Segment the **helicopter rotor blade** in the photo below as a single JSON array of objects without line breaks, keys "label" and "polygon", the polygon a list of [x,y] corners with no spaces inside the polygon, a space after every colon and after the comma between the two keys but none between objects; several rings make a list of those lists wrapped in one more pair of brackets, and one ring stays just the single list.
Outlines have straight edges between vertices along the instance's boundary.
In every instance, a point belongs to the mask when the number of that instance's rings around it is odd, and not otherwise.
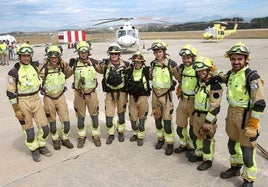
[{"label": "helicopter rotor blade", "polygon": [[93,21],[102,21],[102,20],[104,21],[93,25],[94,26],[95,26],[107,23],[114,22],[122,20],[126,21],[134,19],[135,18],[122,17],[120,18],[106,18],[102,19],[90,20]]},{"label": "helicopter rotor blade", "polygon": [[92,25],[94,26],[101,25],[107,23],[118,21],[120,20],[107,20],[109,21],[105,21]]}]

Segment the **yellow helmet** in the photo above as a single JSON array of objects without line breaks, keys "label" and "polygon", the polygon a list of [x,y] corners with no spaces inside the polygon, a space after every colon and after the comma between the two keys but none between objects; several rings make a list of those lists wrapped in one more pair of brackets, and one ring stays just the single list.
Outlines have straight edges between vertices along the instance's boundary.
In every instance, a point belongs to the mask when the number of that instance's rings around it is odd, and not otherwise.
[{"label": "yellow helmet", "polygon": [[74,51],[79,53],[80,52],[86,52],[91,50],[91,43],[88,41],[80,41],[76,46],[75,44],[75,48],[76,50]]},{"label": "yellow helmet", "polygon": [[135,63],[136,62],[145,62],[145,58],[143,54],[139,51],[137,51],[137,53],[136,51],[130,59]]},{"label": "yellow helmet", "polygon": [[179,55],[182,56],[189,55],[193,57],[196,57],[197,55],[197,49],[188,44],[186,45],[180,50]]},{"label": "yellow helmet", "polygon": [[45,51],[47,56],[50,57],[60,57],[62,54],[63,49],[62,46],[54,45],[53,45],[49,47],[46,47]]},{"label": "yellow helmet", "polygon": [[241,42],[239,42],[237,43],[232,46],[231,47],[226,53],[224,56],[228,58],[231,58],[229,57],[233,54],[239,54],[244,55],[248,58],[246,59],[249,60],[249,55],[250,51],[249,53],[247,46],[246,48],[246,45]]},{"label": "yellow helmet", "polygon": [[113,53],[121,53],[121,47],[116,43],[112,43],[108,48],[107,52],[108,54]]},{"label": "yellow helmet", "polygon": [[206,69],[213,69],[214,66],[213,61],[212,59],[201,56],[202,57],[198,57],[194,64],[194,67],[192,67],[196,70],[194,71],[198,71]]},{"label": "yellow helmet", "polygon": [[19,55],[24,54],[28,54],[32,55],[34,53],[32,47],[28,44],[26,43],[22,43],[17,49],[17,54]]},{"label": "yellow helmet", "polygon": [[162,49],[163,50],[167,50],[168,44],[165,42],[159,39],[155,40],[156,41],[152,44],[151,48],[147,49],[149,50],[152,49],[153,50],[157,50]]}]

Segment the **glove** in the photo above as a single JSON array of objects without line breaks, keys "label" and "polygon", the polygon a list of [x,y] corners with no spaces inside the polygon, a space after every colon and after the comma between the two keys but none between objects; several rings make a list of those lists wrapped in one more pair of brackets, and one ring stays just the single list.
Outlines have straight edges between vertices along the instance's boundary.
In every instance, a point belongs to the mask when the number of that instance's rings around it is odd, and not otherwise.
[{"label": "glove", "polygon": [[212,85],[216,83],[221,83],[222,81],[222,77],[218,76],[220,75],[214,75],[216,76],[212,76],[206,83],[206,85],[208,85],[212,84]]},{"label": "glove", "polygon": [[200,136],[200,138],[205,139],[211,139],[213,138],[215,133],[213,127],[213,125],[206,123],[199,129],[199,132],[198,132]]},{"label": "glove", "polygon": [[252,117],[250,117],[249,121],[245,128],[245,136],[250,138],[255,137],[258,135],[258,127],[259,119]]},{"label": "glove", "polygon": [[162,115],[161,108],[159,107],[155,108],[153,108],[151,116],[154,116],[156,118],[154,119],[159,119]]},{"label": "glove", "polygon": [[69,66],[72,67],[73,67],[76,61],[76,59],[75,58],[71,58],[69,61]]},{"label": "glove", "polygon": [[18,119],[20,121],[24,121],[25,120],[25,116],[24,115],[20,109],[18,104],[16,103],[12,105],[13,109],[15,113],[15,115]]},{"label": "glove", "polygon": [[180,85],[179,85],[176,90],[176,94],[178,98],[178,99],[182,97],[182,89]]}]

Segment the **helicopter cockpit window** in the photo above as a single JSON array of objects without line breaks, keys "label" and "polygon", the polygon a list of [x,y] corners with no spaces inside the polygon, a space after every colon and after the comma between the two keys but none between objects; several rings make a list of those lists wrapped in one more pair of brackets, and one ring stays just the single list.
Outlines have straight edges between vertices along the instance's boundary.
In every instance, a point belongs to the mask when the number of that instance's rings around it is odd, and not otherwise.
[{"label": "helicopter cockpit window", "polygon": [[128,30],[127,36],[128,35],[135,37],[136,37],[135,30]]},{"label": "helicopter cockpit window", "polygon": [[126,35],[126,30],[119,30],[118,33],[118,37],[120,37]]}]

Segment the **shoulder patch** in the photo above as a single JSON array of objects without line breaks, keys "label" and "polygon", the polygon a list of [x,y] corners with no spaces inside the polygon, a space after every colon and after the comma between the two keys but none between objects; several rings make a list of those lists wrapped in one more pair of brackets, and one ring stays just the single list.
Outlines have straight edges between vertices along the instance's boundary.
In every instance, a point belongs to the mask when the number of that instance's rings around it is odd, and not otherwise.
[{"label": "shoulder patch", "polygon": [[13,84],[14,83],[14,79],[11,77],[9,77],[8,82],[9,84]]},{"label": "shoulder patch", "polygon": [[257,90],[259,87],[258,83],[251,83],[250,86],[251,90]]}]

